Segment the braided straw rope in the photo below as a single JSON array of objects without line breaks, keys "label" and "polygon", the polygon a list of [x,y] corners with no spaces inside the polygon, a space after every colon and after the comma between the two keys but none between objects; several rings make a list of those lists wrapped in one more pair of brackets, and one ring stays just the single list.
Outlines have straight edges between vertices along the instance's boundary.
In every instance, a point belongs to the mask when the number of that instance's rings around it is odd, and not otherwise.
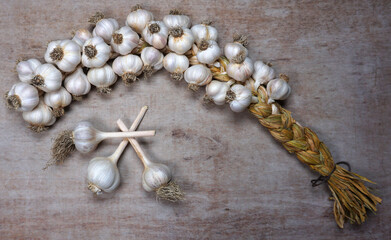
[{"label": "braided straw rope", "polygon": [[277,104],[280,114],[272,114],[272,106],[268,103],[268,97],[266,89],[261,85],[257,92],[252,93],[258,97],[259,102],[250,106],[249,109],[252,114],[257,117],[260,123],[270,131],[271,135],[285,147],[290,153],[294,153],[299,160],[323,176],[331,175],[327,182],[332,194],[332,198],[334,201],[334,211],[335,219],[339,227],[342,229],[346,218],[352,223],[362,224],[367,217],[367,208],[375,213],[377,204],[381,203],[382,200],[371,193],[363,183],[366,182],[374,183],[366,178],[349,171],[335,164],[331,155],[325,144],[321,142],[315,133],[310,129],[302,126],[293,119],[290,112]]}]

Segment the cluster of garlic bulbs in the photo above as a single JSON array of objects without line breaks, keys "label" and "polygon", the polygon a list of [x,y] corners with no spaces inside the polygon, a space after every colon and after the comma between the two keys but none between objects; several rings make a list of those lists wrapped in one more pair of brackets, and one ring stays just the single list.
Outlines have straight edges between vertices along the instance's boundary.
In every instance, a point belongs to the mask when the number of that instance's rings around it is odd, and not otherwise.
[{"label": "cluster of garlic bulbs", "polygon": [[112,85],[116,83],[119,76],[127,87],[139,79],[142,74],[146,77],[163,68],[167,70],[175,80],[184,79],[188,84],[188,88],[195,91],[202,86],[206,86],[205,99],[212,101],[218,105],[228,103],[233,112],[240,112],[244,110],[252,103],[258,100],[251,94],[256,91],[260,85],[265,85],[269,96],[269,105],[278,100],[284,100],[289,96],[291,89],[288,83],[288,79],[284,74],[277,77],[274,70],[271,66],[260,61],[253,62],[248,56],[247,39],[244,35],[235,35],[233,41],[221,49],[218,44],[218,31],[207,21],[191,26],[190,18],[177,10],[173,10],[160,21],[154,19],[153,14],[137,5],[127,17],[125,24],[122,28],[114,18],[105,18],[102,13],[96,13],[89,21],[95,25],[92,31],[85,29],[77,30],[72,39],[57,40],[49,43],[44,58],[46,62],[42,64],[38,59],[31,59],[19,62],[16,68],[21,83],[15,84],[5,96],[8,106],[22,112],[25,120],[30,123],[32,129],[40,131],[53,124],[56,118],[64,115],[64,108],[71,104],[72,100],[79,100],[91,91],[91,85],[96,87],[98,93],[110,93]]}]

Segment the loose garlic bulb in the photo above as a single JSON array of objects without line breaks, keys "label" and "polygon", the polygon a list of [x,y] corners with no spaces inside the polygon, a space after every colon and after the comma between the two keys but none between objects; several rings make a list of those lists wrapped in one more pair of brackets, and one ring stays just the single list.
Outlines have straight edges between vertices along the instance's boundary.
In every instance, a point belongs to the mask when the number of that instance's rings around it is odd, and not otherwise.
[{"label": "loose garlic bulb", "polygon": [[185,72],[184,77],[185,81],[189,84],[188,88],[194,91],[198,90],[199,86],[203,86],[211,82],[213,76],[211,70],[205,66],[200,64],[199,65],[195,65],[188,68]]},{"label": "loose garlic bulb", "polygon": [[210,40],[204,40],[206,39],[202,40],[201,41],[198,46],[198,51],[196,55],[199,62],[202,63],[209,64],[213,64],[221,55],[221,50],[216,41]]},{"label": "loose garlic bulb", "polygon": [[164,23],[169,29],[179,27],[186,28],[190,28],[191,24],[190,18],[188,16],[184,15],[179,11],[175,9],[171,10],[169,15],[164,16],[163,21]]},{"label": "loose garlic bulb", "polygon": [[140,5],[136,5],[132,10],[132,11],[127,17],[126,21],[126,25],[130,27],[135,31],[140,34],[141,34],[149,22],[153,21],[154,18],[152,13],[146,10],[142,9]]},{"label": "loose garlic bulb", "polygon": [[110,65],[106,64],[102,67],[96,68],[92,68],[88,71],[87,76],[88,81],[93,85],[97,87],[98,93],[103,93],[107,94],[111,92],[111,90],[110,86],[114,84],[117,80],[117,76]]},{"label": "loose garlic bulb", "polygon": [[34,131],[37,132],[41,132],[47,129],[48,126],[50,126],[55,123],[56,119],[57,118],[53,115],[52,111],[49,106],[48,106],[41,100],[36,108],[35,108],[31,111],[23,112],[23,119],[30,124],[29,128]]},{"label": "loose garlic bulb", "polygon": [[73,38],[71,39],[79,45],[81,50],[82,50],[83,44],[84,46],[85,41],[91,38],[92,38],[92,36],[91,32],[86,29],[80,29],[76,31]]},{"label": "loose garlic bulb", "polygon": [[111,51],[111,47],[104,42],[103,38],[99,37],[94,37],[85,41],[82,51],[83,51],[82,58],[82,63],[85,67],[92,68],[97,68],[101,67],[109,60]]},{"label": "loose garlic bulb", "polygon": [[212,80],[206,87],[206,96],[204,96],[208,99],[210,99],[217,105],[224,105],[222,104],[226,103],[226,99],[227,91],[229,91],[230,87],[234,82],[235,81],[231,80],[227,82],[221,82],[216,80]]},{"label": "loose garlic bulb", "polygon": [[20,81],[27,83],[31,83],[31,82],[34,77],[34,71],[35,71],[37,67],[41,65],[41,63],[39,60],[35,59],[30,59],[28,60],[19,62],[16,67],[16,70],[18,74]]},{"label": "loose garlic bulb", "polygon": [[99,36],[99,37],[103,38],[106,43],[109,43],[112,37],[112,35],[117,29],[118,31],[119,25],[118,23],[115,19],[111,18],[104,18],[104,17],[103,13],[97,12],[95,15],[90,18],[89,22],[95,24],[95,28],[93,30],[92,35],[95,37]]},{"label": "loose garlic bulb", "polygon": [[63,40],[53,41],[48,44],[48,47],[44,57],[46,62],[56,64],[61,71],[65,72],[73,72],[78,64],[81,62],[80,46],[75,42],[71,40],[65,39],[67,40]]},{"label": "loose garlic bulb", "polygon": [[179,27],[175,27],[175,28],[170,29],[169,34],[168,45],[170,49],[171,50],[178,54],[183,54],[185,53],[192,48],[194,42],[194,38],[192,33],[190,29],[186,28]]},{"label": "loose garlic bulb", "polygon": [[144,29],[142,33],[142,35],[145,41],[157,49],[162,49],[166,46],[167,42],[168,33],[168,29],[163,22],[159,21],[150,21]]},{"label": "loose garlic bulb", "polygon": [[254,72],[252,76],[255,81],[254,85],[255,89],[259,89],[257,88],[262,84],[266,84],[271,80],[275,78],[275,73],[274,69],[269,66],[261,61],[256,61],[254,64]]},{"label": "loose garlic bulb", "polygon": [[[252,102],[253,101],[252,94],[250,90],[244,86],[239,84],[234,84],[231,88],[227,93],[226,99],[228,103],[229,102],[231,110],[235,112],[241,112],[247,108]],[[256,101],[255,98],[254,101]]]},{"label": "loose garlic bulb", "polygon": [[178,80],[178,81],[183,79],[183,74],[189,67],[189,61],[187,57],[183,55],[179,55],[174,53],[168,53],[164,58],[163,63],[164,67],[167,71],[171,73],[171,77],[176,80]]},{"label": "loose garlic bulb", "polygon": [[143,63],[144,67],[143,71],[146,75],[147,77],[151,76],[153,72],[160,70],[163,66],[163,62],[164,56],[160,51],[152,47],[147,47],[142,50],[141,55],[141,59]]},{"label": "loose garlic bulb", "polygon": [[202,40],[210,40],[217,41],[218,37],[218,33],[215,27],[210,26],[210,23],[206,23],[206,22],[201,24],[195,25],[191,28],[191,30],[193,33],[194,38],[196,43],[198,44]]},{"label": "loose garlic bulb", "polygon": [[254,70],[253,63],[251,59],[247,57],[242,63],[234,63],[230,62],[227,66],[227,72],[228,76],[229,76],[237,81],[244,82],[248,79],[250,78],[253,73]]},{"label": "loose garlic bulb", "polygon": [[230,62],[237,63],[241,63],[246,59],[248,55],[248,51],[242,44],[235,42],[231,43],[227,43],[224,48],[224,53]]},{"label": "loose garlic bulb", "polygon": [[60,71],[53,65],[49,63],[47,63],[39,66],[38,66],[34,72],[34,76],[31,82],[31,84],[45,92],[49,92],[58,90],[61,86],[62,82],[62,75]]},{"label": "loose garlic bulb", "polygon": [[72,98],[71,94],[64,88],[62,86],[59,90],[44,94],[44,103],[50,107],[52,108],[53,115],[56,117],[59,117],[64,115],[64,107],[68,106],[71,102]]},{"label": "loose garlic bulb", "polygon": [[80,96],[88,94],[91,88],[91,85],[87,78],[86,74],[84,74],[82,67],[78,67],[75,72],[65,78],[64,83],[64,85],[65,89],[75,97],[80,97]]},{"label": "loose garlic bulb", "polygon": [[114,60],[113,65],[113,69],[116,74],[120,76],[121,76],[123,81],[126,86],[131,86],[129,85],[139,79],[136,77],[138,76],[142,73],[143,63],[140,57],[136,55],[129,54],[129,55],[118,57]]},{"label": "loose garlic bulb", "polygon": [[172,175],[171,171],[169,167],[163,164],[148,162],[143,172],[142,179],[142,185],[144,189],[148,192],[151,192],[156,190],[160,187],[167,184],[171,180],[172,176]]},{"label": "loose garlic bulb", "polygon": [[39,94],[37,89],[29,84],[22,82],[13,85],[9,91],[5,94],[5,97],[7,105],[10,109],[14,109],[18,111],[24,112],[33,110],[38,104],[39,102]]},{"label": "loose garlic bulb", "polygon": [[269,97],[268,104],[272,103],[276,100],[283,100],[287,99],[291,92],[291,88],[287,82],[289,79],[284,75],[280,75],[280,78],[274,79],[270,81],[267,85],[267,92]]},{"label": "loose garlic bulb", "polygon": [[139,41],[139,37],[137,33],[133,31],[130,27],[126,26],[122,27],[113,33],[111,40],[111,46],[115,52],[120,53],[118,54],[125,55],[131,53],[132,50],[138,46]]}]

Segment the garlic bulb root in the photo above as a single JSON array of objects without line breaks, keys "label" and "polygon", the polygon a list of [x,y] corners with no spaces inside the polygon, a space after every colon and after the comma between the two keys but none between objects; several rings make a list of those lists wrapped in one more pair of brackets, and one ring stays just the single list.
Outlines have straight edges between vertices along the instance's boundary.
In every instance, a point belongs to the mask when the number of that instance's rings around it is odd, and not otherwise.
[{"label": "garlic bulb root", "polygon": [[248,40],[247,36],[241,34],[235,33],[233,36],[233,41],[241,44],[245,47],[249,46],[248,45]]},{"label": "garlic bulb root", "polygon": [[73,134],[71,130],[66,130],[62,132],[54,139],[54,143],[52,146],[51,151],[51,155],[52,159],[48,161],[43,169],[47,169],[50,165],[57,164],[61,163],[76,149],[73,140]]},{"label": "garlic bulb root", "polygon": [[176,182],[172,181],[171,181],[167,183],[167,184],[160,187],[156,190],[156,193],[159,198],[173,202],[184,200],[184,194],[179,186]]},{"label": "garlic bulb root", "polygon": [[98,23],[100,20],[104,19],[105,16],[104,15],[102,12],[97,12],[92,16],[88,19],[88,21],[89,23],[94,24]]}]

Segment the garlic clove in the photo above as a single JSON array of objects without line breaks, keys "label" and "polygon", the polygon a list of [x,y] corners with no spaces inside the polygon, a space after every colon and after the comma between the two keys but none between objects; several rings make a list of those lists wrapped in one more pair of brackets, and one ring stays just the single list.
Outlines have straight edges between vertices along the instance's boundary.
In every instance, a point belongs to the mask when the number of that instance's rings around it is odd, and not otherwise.
[{"label": "garlic clove", "polygon": [[142,72],[143,67],[143,63],[140,57],[136,55],[129,54],[129,55],[119,57],[114,60],[113,65],[113,69],[115,73],[119,76],[121,76],[123,81],[126,86],[130,86],[130,84],[138,80],[137,76],[139,76]]},{"label": "garlic clove", "polygon": [[291,89],[287,81],[281,78],[277,78],[270,81],[269,82],[267,85],[267,91],[269,98],[268,102],[269,104],[275,101],[276,100],[284,100],[288,98],[291,92]]},{"label": "garlic clove", "polygon": [[80,29],[76,31],[73,38],[71,39],[79,45],[81,50],[82,50],[83,44],[84,46],[85,41],[93,37],[91,32],[86,29]]},{"label": "garlic clove", "polygon": [[34,76],[34,72],[38,66],[42,65],[40,61],[36,59],[28,59],[30,60],[22,61],[21,61],[17,64],[16,69],[20,81],[27,83],[31,83],[32,80]]},{"label": "garlic clove", "polygon": [[153,21],[154,18],[152,13],[146,10],[142,9],[140,5],[136,5],[133,9],[132,11],[127,17],[126,21],[126,25],[130,27],[135,31],[141,35],[143,31],[149,22]]},{"label": "garlic clove", "polygon": [[163,65],[166,70],[171,73],[171,77],[174,79],[179,81],[179,80],[183,79],[183,74],[189,67],[189,61],[187,57],[183,55],[181,55],[174,53],[169,53],[164,57],[163,61]]},{"label": "garlic clove", "polygon": [[211,81],[213,76],[211,71],[210,70],[210,69],[203,65],[199,64],[200,65],[195,65],[190,67],[185,71],[184,78],[187,83],[189,83],[189,89],[193,90],[194,91],[198,90],[198,87],[201,86],[207,85]]},{"label": "garlic clove", "polygon": [[110,86],[112,86],[117,80],[117,76],[114,72],[112,68],[112,67],[107,64],[106,63],[103,67],[93,68],[90,69],[87,74],[87,78],[90,83],[96,87],[99,93],[103,93],[107,94],[111,92],[111,90]]},{"label": "garlic clove", "polygon": [[53,115],[56,117],[59,117],[64,115],[64,107],[68,106],[71,102],[72,98],[71,94],[64,88],[62,86],[59,90],[48,93],[45,93],[44,98],[44,103],[50,107],[52,108]]},{"label": "garlic clove", "polygon": [[168,35],[168,29],[163,22],[159,21],[152,21],[147,24],[142,33],[142,36],[147,43],[151,45],[157,49],[162,49],[166,47]]},{"label": "garlic clove", "polygon": [[245,82],[246,80],[250,78],[253,73],[254,69],[253,63],[251,59],[247,57],[242,63],[234,63],[230,62],[227,66],[227,72],[228,76],[229,76],[237,81],[241,82]]},{"label": "garlic clove", "polygon": [[197,60],[201,63],[208,64],[213,64],[221,55],[221,50],[216,41],[210,40],[201,40],[201,41],[198,45],[198,51],[196,55],[197,56]]},{"label": "garlic clove", "polygon": [[75,72],[65,78],[64,83],[64,85],[65,89],[75,97],[77,97],[88,94],[91,88],[91,85],[87,78],[86,74],[84,74],[82,67],[78,67]]},{"label": "garlic clove", "polygon": [[53,65],[49,63],[48,63],[38,66],[34,72],[34,77],[31,82],[31,84],[39,89],[43,90],[45,92],[49,92],[58,90],[61,86],[62,82],[62,73]]},{"label": "garlic clove", "polygon": [[226,99],[228,103],[229,102],[231,110],[235,112],[241,112],[243,111],[251,104],[252,100],[252,94],[250,90],[244,86],[239,84],[234,84],[227,93]]},{"label": "garlic clove", "polygon": [[169,29],[177,27],[188,28],[190,28],[191,24],[191,21],[189,17],[185,15],[184,15],[178,10],[175,9],[171,10],[169,15],[164,16],[163,21],[165,24]]},{"label": "garlic clove", "polygon": [[65,72],[70,72],[74,71],[76,67],[81,61],[80,46],[75,42],[71,40],[65,39],[67,40],[63,40],[53,41],[48,44],[47,50],[45,54],[45,61],[49,63],[56,64],[61,71]]},{"label": "garlic clove", "polygon": [[138,46],[139,42],[139,37],[137,33],[133,31],[130,27],[126,26],[124,26],[119,29],[112,34],[111,42],[111,46],[115,52],[124,55],[131,53],[133,49],[134,49]]},{"label": "garlic clove", "polygon": [[4,95],[8,108],[13,109],[17,111],[24,112],[33,110],[38,104],[39,102],[39,95],[38,91],[35,87],[23,82],[21,82],[13,85],[9,91]]},{"label": "garlic clove", "polygon": [[56,120],[56,119],[51,110],[49,106],[48,106],[41,100],[36,108],[35,108],[31,111],[29,111],[23,112],[23,119],[30,124],[29,128],[34,131],[39,133],[47,129],[47,127],[53,125]]},{"label": "garlic clove", "polygon": [[109,60],[111,52],[111,47],[104,42],[103,38],[99,37],[94,37],[85,41],[82,51],[83,52],[82,57],[82,63],[85,67],[92,68],[98,68],[103,66]]},{"label": "garlic clove", "polygon": [[257,88],[262,84],[266,84],[271,80],[275,78],[275,73],[274,69],[269,66],[261,61],[257,61],[255,62],[254,63],[254,72],[252,76],[255,81],[254,85],[255,89],[259,89]]},{"label": "garlic clove", "polygon": [[169,33],[170,35],[168,41],[168,45],[170,49],[171,50],[178,54],[183,54],[185,53],[192,48],[194,42],[194,38],[192,33],[190,29],[180,27],[176,27],[171,29]]}]

